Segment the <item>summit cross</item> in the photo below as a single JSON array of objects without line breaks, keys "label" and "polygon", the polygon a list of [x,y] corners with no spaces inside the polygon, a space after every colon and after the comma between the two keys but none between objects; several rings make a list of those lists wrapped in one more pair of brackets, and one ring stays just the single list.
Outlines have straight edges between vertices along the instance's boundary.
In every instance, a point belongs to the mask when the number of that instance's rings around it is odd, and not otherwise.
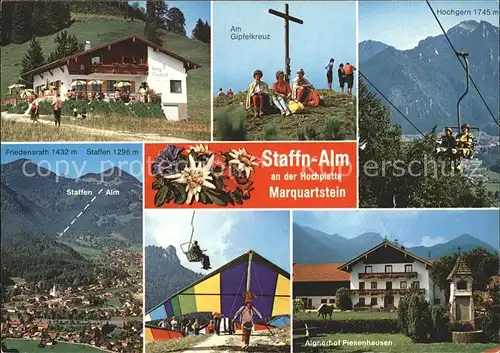
[{"label": "summit cross", "polygon": [[285,12],[283,13],[273,9],[269,9],[269,13],[284,19],[285,21],[285,66],[286,76],[285,78],[288,83],[291,75],[290,61],[289,44],[289,22],[291,21],[299,24],[303,24],[303,20],[289,15],[289,5],[285,3]]}]

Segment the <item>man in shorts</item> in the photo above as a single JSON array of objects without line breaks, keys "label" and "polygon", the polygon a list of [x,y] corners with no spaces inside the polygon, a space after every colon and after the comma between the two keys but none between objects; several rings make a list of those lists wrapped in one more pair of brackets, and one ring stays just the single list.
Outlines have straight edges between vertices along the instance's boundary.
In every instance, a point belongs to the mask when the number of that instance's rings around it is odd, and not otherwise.
[{"label": "man in shorts", "polygon": [[52,104],[54,111],[54,116],[55,126],[56,126],[60,127],[61,121],[61,114],[63,102],[61,98],[59,93],[58,92],[55,98],[52,103]]},{"label": "man in shorts", "polygon": [[356,69],[348,61],[344,67],[344,73],[346,77],[346,80],[348,88],[347,94],[350,95],[352,95],[352,91],[354,80],[354,70]]}]

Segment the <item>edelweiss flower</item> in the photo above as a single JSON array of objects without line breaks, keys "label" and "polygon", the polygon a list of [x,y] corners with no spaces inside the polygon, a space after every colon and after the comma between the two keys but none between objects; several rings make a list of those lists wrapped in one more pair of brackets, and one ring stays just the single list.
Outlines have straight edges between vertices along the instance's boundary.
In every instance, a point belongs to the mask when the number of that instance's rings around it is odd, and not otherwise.
[{"label": "edelweiss flower", "polygon": [[240,149],[236,149],[229,153],[232,158],[235,158],[228,162],[231,164],[236,164],[239,171],[244,171],[247,178],[249,178],[252,171],[254,171],[254,166],[258,166],[258,163],[256,161],[256,157],[248,154],[245,148]]},{"label": "edelweiss flower", "polygon": [[166,179],[176,179],[172,181],[181,184],[186,184],[186,190],[188,193],[186,203],[189,204],[194,196],[197,202],[199,199],[199,194],[202,190],[202,186],[212,189],[216,188],[213,184],[208,181],[213,179],[210,175],[211,167],[214,159],[213,155],[203,167],[201,162],[197,165],[192,155],[189,155],[189,165],[180,173],[173,175],[165,176]]},{"label": "edelweiss flower", "polygon": [[193,151],[199,154],[203,154],[208,155],[213,153],[209,150],[209,149],[208,145],[199,144],[195,146],[190,146],[189,152]]}]

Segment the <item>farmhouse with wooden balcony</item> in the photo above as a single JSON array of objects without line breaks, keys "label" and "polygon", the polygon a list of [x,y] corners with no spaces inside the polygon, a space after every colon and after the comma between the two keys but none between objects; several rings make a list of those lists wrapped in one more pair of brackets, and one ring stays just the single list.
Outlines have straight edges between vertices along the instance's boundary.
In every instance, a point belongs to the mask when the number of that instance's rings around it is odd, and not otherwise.
[{"label": "farmhouse with wooden balcony", "polygon": [[353,306],[360,308],[366,307],[391,309],[397,307],[400,299],[404,295],[412,288],[418,289],[431,304],[444,304],[444,294],[432,280],[429,271],[432,267],[431,262],[408,252],[405,248],[385,239],[383,242],[339,267],[339,270],[350,273],[350,289]]},{"label": "farmhouse with wooden balcony", "polygon": [[[130,92],[138,95],[140,90],[145,84],[157,94],[161,94],[161,104],[166,117],[170,120],[176,120],[187,118],[187,71],[201,66],[159,46],[137,35],[130,35],[118,40],[94,47],[89,42],[85,42],[85,50],[39,67],[29,72],[34,76],[33,88],[39,93],[44,86],[53,86],[63,94],[71,89],[102,92],[112,98],[115,92],[117,83],[125,82]],[[92,85],[91,82],[99,82]]]}]

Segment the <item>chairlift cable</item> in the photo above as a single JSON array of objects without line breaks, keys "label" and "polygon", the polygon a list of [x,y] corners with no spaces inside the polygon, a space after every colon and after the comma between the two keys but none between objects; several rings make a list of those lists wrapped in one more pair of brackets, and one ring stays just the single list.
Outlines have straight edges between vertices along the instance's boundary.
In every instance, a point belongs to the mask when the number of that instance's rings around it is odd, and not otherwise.
[{"label": "chairlift cable", "polygon": [[192,241],[195,229],[194,228],[194,224],[195,210],[193,210],[193,212],[191,222],[191,226],[192,230],[190,239],[189,244],[189,249],[190,249],[192,245]]},{"label": "chairlift cable", "polygon": [[426,136],[412,121],[408,118],[380,91],[360,70],[358,70],[358,72],[375,90],[393,107],[401,116],[425,138],[426,138]]},{"label": "chairlift cable", "polygon": [[[430,4],[429,0],[426,0],[426,2],[433,15],[441,29],[443,33],[451,47],[457,59],[463,68],[465,71],[466,69],[465,65],[460,59],[458,53],[441,23],[434,10]],[[499,125],[499,123],[488,105],[485,100],[471,76],[469,72],[468,74],[470,81],[476,90],[479,96],[486,107],[491,116],[497,125]]]}]

